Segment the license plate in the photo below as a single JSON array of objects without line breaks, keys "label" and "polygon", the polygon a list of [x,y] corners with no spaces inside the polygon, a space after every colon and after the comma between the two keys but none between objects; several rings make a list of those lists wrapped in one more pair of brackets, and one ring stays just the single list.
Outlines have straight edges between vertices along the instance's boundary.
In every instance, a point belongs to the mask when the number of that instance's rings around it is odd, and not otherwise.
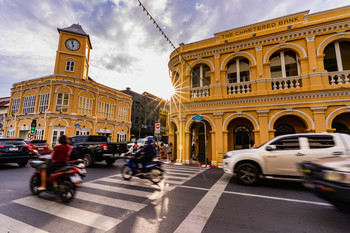
[{"label": "license plate", "polygon": [[13,148],[9,148],[9,151],[18,151],[18,148],[16,147],[11,147]]},{"label": "license plate", "polygon": [[41,147],[38,147],[38,150],[43,150],[45,148]]},{"label": "license plate", "polygon": [[80,176],[70,176],[71,181],[74,183],[78,183],[82,182],[82,180]]}]

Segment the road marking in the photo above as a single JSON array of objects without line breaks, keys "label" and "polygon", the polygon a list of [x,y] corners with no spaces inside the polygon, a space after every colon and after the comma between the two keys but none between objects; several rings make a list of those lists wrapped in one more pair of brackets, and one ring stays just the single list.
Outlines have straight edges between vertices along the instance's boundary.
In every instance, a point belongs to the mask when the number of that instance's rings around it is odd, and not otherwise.
[{"label": "road marking", "polygon": [[0,222],[1,232],[18,233],[24,232],[39,233],[48,233],[48,232],[34,227],[25,223],[9,217],[5,215],[1,214],[0,215]]},{"label": "road marking", "polygon": [[93,194],[80,191],[79,190],[76,194],[75,198],[87,201],[96,203],[110,206],[129,210],[134,211],[138,211],[142,209],[147,205],[143,204],[129,201],[112,198],[107,197]]},{"label": "road marking", "polygon": [[216,205],[221,195],[224,191],[232,176],[232,174],[225,173],[211,188],[185,219],[178,227],[175,232],[178,233],[200,233],[203,229],[210,216]]},{"label": "road marking", "polygon": [[45,200],[44,199],[32,196],[27,197],[15,200],[13,202],[44,212],[72,221],[80,223],[89,226],[106,231],[114,227],[119,224],[122,220],[83,210],[54,202]]},{"label": "road marking", "polygon": [[118,187],[114,187],[109,185],[105,185],[94,183],[86,183],[85,182],[84,187],[93,188],[105,191],[113,192],[117,193],[126,194],[130,195],[135,196],[145,197],[151,200],[153,200],[158,197],[159,192],[157,191],[152,193],[152,192],[139,191],[137,190],[130,189]]},{"label": "road marking", "polygon": [[292,202],[302,203],[318,205],[327,206],[332,206],[331,204],[320,202],[309,201],[296,199],[285,198],[269,196],[255,194],[245,193],[229,191],[224,191],[224,193],[228,194],[232,194],[236,195],[245,196],[255,197],[269,199],[285,201]]}]

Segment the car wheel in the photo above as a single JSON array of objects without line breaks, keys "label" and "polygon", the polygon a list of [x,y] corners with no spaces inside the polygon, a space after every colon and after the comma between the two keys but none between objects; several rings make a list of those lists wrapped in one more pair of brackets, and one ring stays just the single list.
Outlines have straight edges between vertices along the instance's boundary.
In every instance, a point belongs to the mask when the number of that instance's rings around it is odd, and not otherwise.
[{"label": "car wheel", "polygon": [[86,167],[91,167],[93,164],[92,156],[90,154],[86,154],[82,157],[83,163],[85,166]]},{"label": "car wheel", "polygon": [[108,166],[112,166],[115,162],[117,160],[109,158],[105,160]]},{"label": "car wheel", "polygon": [[18,162],[19,167],[22,167],[26,166],[26,165],[28,162],[29,161],[26,160]]},{"label": "car wheel", "polygon": [[252,185],[250,186],[257,185],[260,181],[260,174],[259,170],[255,165],[248,163],[244,163],[240,165],[237,167],[236,177],[239,183],[246,185]]}]

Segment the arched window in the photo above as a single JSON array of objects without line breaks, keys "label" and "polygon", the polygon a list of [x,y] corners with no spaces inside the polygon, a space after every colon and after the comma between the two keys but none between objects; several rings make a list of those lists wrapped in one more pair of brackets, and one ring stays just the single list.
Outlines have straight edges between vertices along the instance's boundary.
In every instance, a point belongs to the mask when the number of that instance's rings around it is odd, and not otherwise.
[{"label": "arched window", "polygon": [[350,42],[348,41],[338,41],[327,45],[327,46],[324,51],[325,56],[324,59],[324,65],[325,69],[329,72],[335,71],[339,71],[350,70]]},{"label": "arched window", "polygon": [[176,73],[174,73],[173,80],[173,86],[175,86],[175,87],[179,85],[179,75],[176,71]]},{"label": "arched window", "polygon": [[284,51],[279,51],[274,53],[270,58],[270,66],[271,78],[277,78],[293,76],[298,76],[300,73],[300,68],[298,55],[293,51],[289,50],[282,50]]},{"label": "arched window", "polygon": [[227,65],[227,79],[228,83],[233,83],[246,82],[250,80],[249,60],[244,58],[237,58],[239,59],[234,59],[230,61]]},{"label": "arched window", "polygon": [[278,136],[288,134],[295,134],[295,130],[291,125],[287,124],[282,124],[278,125],[275,129],[276,130],[275,133],[275,137]]},{"label": "arched window", "polygon": [[192,70],[192,87],[198,87],[209,86],[210,82],[210,70],[209,66],[204,64],[202,64],[195,66]]},{"label": "arched window", "polygon": [[243,125],[236,127],[234,131],[234,149],[245,149],[249,148],[250,136],[250,131],[248,127]]}]

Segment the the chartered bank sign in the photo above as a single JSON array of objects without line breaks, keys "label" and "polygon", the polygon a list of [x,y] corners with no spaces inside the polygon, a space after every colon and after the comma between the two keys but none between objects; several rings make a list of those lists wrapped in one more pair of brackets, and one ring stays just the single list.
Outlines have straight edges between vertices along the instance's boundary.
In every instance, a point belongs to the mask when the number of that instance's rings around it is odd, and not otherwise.
[{"label": "the chartered bank sign", "polygon": [[291,25],[299,23],[302,23],[304,20],[304,15],[306,14],[298,14],[300,15],[295,15],[287,17],[264,22],[262,23],[245,27],[238,28],[231,31],[227,31],[222,33],[218,33],[217,35],[219,39],[220,40],[224,40],[236,37],[247,35],[249,34],[267,31],[270,29],[277,29],[278,27]]}]

